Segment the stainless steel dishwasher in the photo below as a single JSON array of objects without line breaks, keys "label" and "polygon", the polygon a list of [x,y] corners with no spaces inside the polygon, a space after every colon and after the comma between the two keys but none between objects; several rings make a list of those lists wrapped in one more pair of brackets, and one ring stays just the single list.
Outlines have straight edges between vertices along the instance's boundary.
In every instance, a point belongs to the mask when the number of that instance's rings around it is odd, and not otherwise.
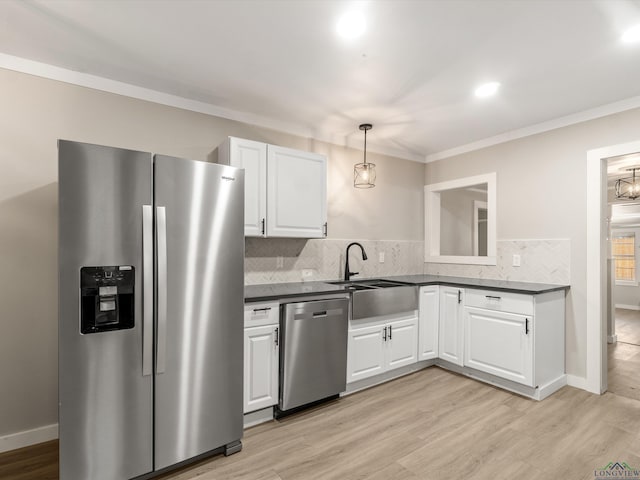
[{"label": "stainless steel dishwasher", "polygon": [[281,313],[280,389],[277,415],[283,415],[294,409],[321,400],[336,396],[346,389],[346,374],[348,327],[349,299],[345,297],[284,304]]}]

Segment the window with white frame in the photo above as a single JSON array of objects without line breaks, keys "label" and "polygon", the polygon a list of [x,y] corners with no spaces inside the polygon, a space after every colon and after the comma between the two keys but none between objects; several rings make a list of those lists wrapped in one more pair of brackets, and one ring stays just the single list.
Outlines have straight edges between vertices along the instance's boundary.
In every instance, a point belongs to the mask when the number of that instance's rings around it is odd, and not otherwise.
[{"label": "window with white frame", "polygon": [[612,253],[615,264],[615,281],[619,284],[636,284],[636,275],[635,234],[632,232],[617,232],[612,235]]}]

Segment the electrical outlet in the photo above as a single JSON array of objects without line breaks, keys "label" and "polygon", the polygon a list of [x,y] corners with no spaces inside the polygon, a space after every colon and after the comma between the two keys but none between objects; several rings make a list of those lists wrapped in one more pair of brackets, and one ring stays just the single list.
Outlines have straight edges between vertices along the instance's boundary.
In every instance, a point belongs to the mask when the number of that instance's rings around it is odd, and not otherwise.
[{"label": "electrical outlet", "polygon": [[278,269],[282,269],[284,266],[284,257],[282,256],[277,256],[276,259],[276,268]]},{"label": "electrical outlet", "polygon": [[379,263],[384,263],[385,261],[385,253],[386,252],[382,251],[380,252],[379,253]]},{"label": "electrical outlet", "polygon": [[521,265],[521,256],[518,254],[514,254],[513,257],[513,263],[512,263],[514,267],[520,267]]}]

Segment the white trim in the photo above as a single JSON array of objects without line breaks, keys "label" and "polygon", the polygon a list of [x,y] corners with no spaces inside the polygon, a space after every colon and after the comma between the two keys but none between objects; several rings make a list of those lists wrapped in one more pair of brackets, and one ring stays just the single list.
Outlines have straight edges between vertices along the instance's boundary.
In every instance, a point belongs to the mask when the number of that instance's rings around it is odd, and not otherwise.
[{"label": "white trim", "polygon": [[607,346],[605,341],[607,336],[606,317],[606,263],[607,253],[605,231],[604,227],[607,215],[605,210],[607,174],[607,158],[640,152],[640,141],[591,150],[587,152],[587,186],[586,190],[587,224],[586,234],[587,242],[586,268],[587,272],[586,300],[587,304],[586,376],[585,389],[593,393],[600,394],[606,390],[607,362],[606,350]]},{"label": "white trim", "polygon": [[48,441],[53,440],[58,438],[58,424],[53,424],[51,425],[45,426],[30,430],[15,433],[1,437],[0,438],[0,453]]},{"label": "white trim", "polygon": [[561,128],[618,113],[640,107],[640,95],[623,100],[573,114],[561,117],[555,119],[508,132],[463,145],[450,149],[430,154],[425,157],[425,163],[429,163],[495,145]]},{"label": "white trim", "polygon": [[557,241],[561,240],[566,241],[570,241],[570,238],[562,237],[558,238],[526,238],[500,239],[496,240],[499,242],[523,242],[544,241]]},{"label": "white trim", "polygon": [[[425,245],[424,262],[429,263],[445,263],[483,265],[497,265],[497,248],[496,235],[497,229],[496,220],[497,196],[496,192],[497,176],[496,172],[462,178],[426,185],[424,189],[425,215],[424,230],[425,234]],[[467,187],[487,183],[487,256],[483,257],[477,256],[456,256],[450,255],[446,256],[440,255],[440,195],[442,191]]]},{"label": "white trim", "polygon": [[629,310],[640,311],[640,306],[636,305],[635,305],[615,304],[615,308],[625,309]]},{"label": "white trim", "polygon": [[638,282],[637,281],[623,280],[615,280],[614,282],[616,286],[625,286],[636,287],[638,286]]},{"label": "white trim", "polygon": [[582,377],[574,375],[567,374],[566,377],[568,387],[569,386],[585,390],[588,390],[587,385],[587,379],[584,377]]},{"label": "white trim", "polygon": [[607,338],[607,342],[608,344],[612,344],[617,343],[617,335],[608,335]]},{"label": "white trim", "polygon": [[[306,138],[311,138],[331,144],[356,149],[361,148],[359,133],[351,139],[347,137],[337,137],[333,134],[267,117],[220,107],[210,103],[194,100],[106,78],[67,69],[11,55],[0,53],[0,68],[14,71],[84,87],[177,108],[254,125]],[[423,163],[425,159],[423,154],[409,152],[405,150],[376,145],[375,141],[367,144],[368,151],[412,161]]]},{"label": "white trim", "polygon": [[[488,210],[487,202],[483,201],[475,200],[473,202],[473,226],[472,230],[473,240],[473,255],[478,257],[479,247],[479,230],[478,225],[480,221],[479,218],[479,209]],[[484,220],[485,222],[488,220]]]},{"label": "white trim", "polygon": [[556,379],[551,381],[545,385],[539,386],[534,396],[535,399],[541,401],[548,397],[560,389],[568,384],[567,374],[564,374]]},{"label": "white trim", "polygon": [[438,263],[453,264],[476,265],[497,265],[497,256],[488,257],[490,256],[446,256],[438,255],[436,256],[425,256],[425,263]]}]

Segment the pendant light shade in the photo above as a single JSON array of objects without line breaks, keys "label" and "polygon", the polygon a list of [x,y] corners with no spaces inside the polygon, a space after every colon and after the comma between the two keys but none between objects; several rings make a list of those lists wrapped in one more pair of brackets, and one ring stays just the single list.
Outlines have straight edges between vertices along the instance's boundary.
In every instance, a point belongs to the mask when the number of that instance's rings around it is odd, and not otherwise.
[{"label": "pendant light shade", "polygon": [[640,197],[640,174],[636,175],[636,170],[640,170],[640,165],[626,170],[632,172],[631,177],[622,178],[617,180],[615,184],[616,199],[625,199],[634,200]]},{"label": "pendant light shade", "polygon": [[371,188],[375,187],[376,173],[376,165],[372,163],[368,163],[366,159],[366,139],[367,131],[372,128],[372,124],[360,124],[359,129],[364,131],[364,159],[362,163],[355,164],[354,169],[354,188]]}]

